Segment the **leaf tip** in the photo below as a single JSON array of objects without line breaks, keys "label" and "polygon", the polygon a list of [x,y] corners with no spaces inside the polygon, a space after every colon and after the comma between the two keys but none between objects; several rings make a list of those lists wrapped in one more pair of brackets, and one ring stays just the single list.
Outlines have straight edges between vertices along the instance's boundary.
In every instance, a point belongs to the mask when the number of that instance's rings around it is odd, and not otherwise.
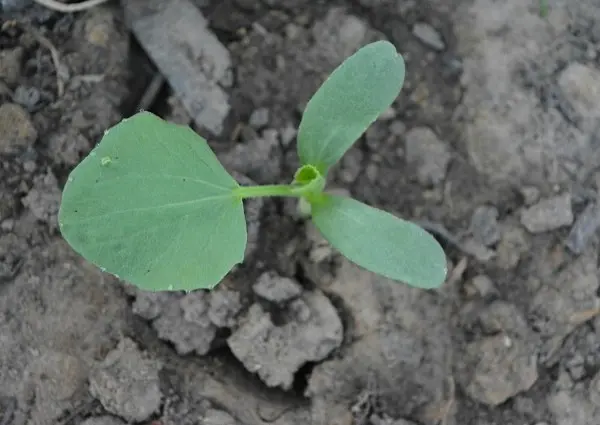
[{"label": "leaf tip", "polygon": [[448,272],[448,265],[446,253],[435,237],[428,232],[423,230],[424,235],[422,237],[423,241],[430,245],[429,249],[426,250],[430,253],[427,263],[429,266],[421,278],[419,282],[414,282],[413,285],[425,289],[436,289],[442,286],[446,280]]}]

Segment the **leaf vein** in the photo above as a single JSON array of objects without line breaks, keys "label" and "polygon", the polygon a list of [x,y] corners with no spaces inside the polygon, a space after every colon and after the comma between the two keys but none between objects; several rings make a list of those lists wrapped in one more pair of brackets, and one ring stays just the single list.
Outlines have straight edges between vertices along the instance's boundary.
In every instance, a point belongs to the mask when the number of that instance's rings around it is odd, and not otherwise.
[{"label": "leaf vein", "polygon": [[149,207],[132,208],[130,209],[113,211],[103,214],[92,216],[88,216],[79,220],[68,221],[68,224],[76,224],[85,223],[99,219],[116,215],[139,212],[144,212],[162,210],[200,204],[210,201],[218,200],[233,199],[233,196],[227,196],[217,195],[204,198],[188,201],[179,202],[153,206]]}]

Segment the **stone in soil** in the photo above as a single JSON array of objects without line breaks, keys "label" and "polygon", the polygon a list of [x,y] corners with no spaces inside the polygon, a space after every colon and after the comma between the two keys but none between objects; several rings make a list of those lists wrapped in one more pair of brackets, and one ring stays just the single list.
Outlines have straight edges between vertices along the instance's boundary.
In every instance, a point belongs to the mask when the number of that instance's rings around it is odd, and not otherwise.
[{"label": "stone in soil", "polygon": [[355,181],[361,172],[363,168],[363,160],[364,154],[362,150],[356,148],[348,150],[341,160],[341,166],[338,172],[341,180],[346,183],[351,183]]},{"label": "stone in soil", "polygon": [[306,363],[321,361],[341,344],[343,336],[342,323],[335,309],[327,297],[319,291],[306,292],[299,298],[292,302],[284,312],[288,317],[287,323],[279,326],[274,323],[270,315],[258,304],[252,305],[246,316],[240,320],[241,326],[228,338],[227,342],[232,352],[243,364],[246,369],[256,374],[270,387],[279,387],[288,390],[292,387],[295,373]]},{"label": "stone in soil", "polygon": [[228,50],[209,28],[207,20],[193,3],[187,0],[175,0],[165,3],[154,0],[131,0],[125,3],[125,15],[133,32],[184,104],[197,125],[216,135],[223,131],[224,122],[230,111],[228,94],[221,88],[232,84],[231,58]]},{"label": "stone in soil", "polygon": [[440,51],[445,49],[445,44],[439,32],[429,24],[424,22],[418,22],[413,27],[413,35],[426,45],[432,49]]},{"label": "stone in soil", "polygon": [[130,294],[135,296],[135,300],[132,305],[132,309],[134,313],[147,320],[153,320],[162,314],[167,308],[171,301],[176,300],[178,297],[175,293],[167,292],[143,291],[129,285],[125,288]]},{"label": "stone in soil", "polygon": [[316,42],[315,47],[309,54],[314,55],[322,55],[330,58],[329,62],[339,64],[347,57],[354,53],[364,42],[365,39],[368,35],[369,29],[366,23],[358,17],[348,13],[344,8],[338,7],[333,7],[328,12],[324,19],[316,22],[311,30]]},{"label": "stone in soil", "polygon": [[31,211],[34,216],[39,220],[44,222],[52,228],[56,228],[58,224],[57,214],[59,210],[61,195],[57,180],[50,170],[46,174],[35,176],[32,188],[22,200],[22,204]]},{"label": "stone in soil", "polygon": [[0,141],[0,154],[13,154],[32,146],[38,137],[37,131],[33,124],[29,115],[22,107],[16,104],[8,103],[4,103],[0,108],[0,134],[2,134]]},{"label": "stone in soil", "polygon": [[522,211],[521,216],[521,223],[530,233],[541,233],[561,228],[572,224],[574,220],[572,209],[572,202],[570,193],[566,192],[551,198],[544,199],[532,206]]},{"label": "stone in soil", "polygon": [[152,325],[158,333],[159,338],[172,342],[179,354],[184,355],[195,351],[198,355],[203,355],[209,352],[212,342],[216,335],[217,327],[209,320],[208,313],[209,306],[205,294],[199,291],[186,295],[178,300],[170,301],[165,308],[165,311],[153,321]]},{"label": "stone in soil", "polygon": [[600,71],[593,67],[587,66],[581,63],[573,62],[563,70],[558,79],[558,84],[572,106],[583,119],[596,119],[600,117]]},{"label": "stone in soil", "polygon": [[476,359],[477,364],[473,370],[474,376],[464,389],[470,397],[488,405],[497,406],[522,391],[528,390],[536,382],[538,377],[535,354],[523,347],[521,342],[513,340],[504,334],[488,337],[470,345],[467,350],[467,358]]},{"label": "stone in soil", "polygon": [[523,254],[529,250],[530,244],[527,233],[522,228],[515,224],[507,224],[502,231],[501,239],[497,247],[497,265],[501,268],[507,270],[516,267],[520,260]]},{"label": "stone in soil", "polygon": [[254,292],[263,299],[276,303],[282,303],[298,297],[302,291],[302,287],[295,281],[287,277],[281,276],[275,272],[271,271],[272,272],[266,272],[261,275],[253,286]]},{"label": "stone in soil", "polygon": [[520,393],[529,389],[538,379],[535,337],[522,315],[514,305],[498,301],[478,313],[474,320],[475,325],[483,329],[485,335],[466,345],[462,354],[456,358],[459,382],[470,397],[482,403],[492,406],[496,406]]},{"label": "stone in soil", "polygon": [[395,136],[397,136],[404,135],[406,131],[406,125],[403,121],[395,120],[390,124],[389,129],[390,133]]},{"label": "stone in soil", "polygon": [[585,250],[592,239],[596,236],[598,228],[600,228],[600,205],[596,202],[591,202],[577,218],[567,238],[566,245],[573,253],[580,254]]},{"label": "stone in soil", "polygon": [[472,288],[474,290],[478,293],[480,297],[489,299],[493,297],[498,295],[499,293],[494,284],[492,280],[486,275],[477,275],[470,280],[468,288]]},{"label": "stone in soil", "polygon": [[23,48],[19,46],[11,49],[5,49],[0,52],[0,80],[4,81],[10,88],[15,85],[21,75],[21,63],[23,56]]},{"label": "stone in soil", "polygon": [[500,229],[497,221],[499,213],[496,207],[487,205],[483,205],[476,208],[471,217],[470,231],[476,241],[488,247],[493,245],[500,240]]},{"label": "stone in soil", "polygon": [[216,336],[217,328],[231,328],[236,322],[236,317],[241,308],[241,302],[239,293],[228,289],[222,284],[215,289],[209,292],[201,290],[195,291],[187,294],[143,291],[132,286],[127,287],[128,292],[136,298],[132,306],[134,313],[147,320],[152,321],[152,325],[158,333],[159,338],[172,342],[178,353],[183,355],[195,352],[200,355],[208,353],[212,347],[212,343]]},{"label": "stone in soil", "polygon": [[427,186],[432,185],[436,185],[444,180],[451,157],[450,151],[445,143],[439,139],[437,135],[429,127],[417,127],[408,131],[405,137],[406,139],[406,160],[410,163],[414,163],[417,168],[417,178],[420,184]]},{"label": "stone in soil", "polygon": [[127,421],[140,422],[149,419],[151,415],[158,411],[162,398],[162,394],[160,389],[159,372],[162,366],[158,361],[146,358],[133,341],[126,338],[121,340],[116,348],[110,352],[95,371],[90,375],[90,393],[101,402],[102,406],[109,412],[122,417]]},{"label": "stone in soil", "polygon": [[259,129],[267,125],[269,121],[269,109],[263,107],[253,111],[249,119],[250,126],[256,129]]},{"label": "stone in soil", "polygon": [[15,89],[13,98],[14,102],[24,107],[27,111],[32,112],[36,110],[39,103],[42,99],[42,94],[38,88],[34,87],[29,87],[22,85],[20,85]]},{"label": "stone in soil", "polygon": [[539,350],[540,362],[547,364],[552,364],[556,361],[555,356],[567,336],[572,332],[584,321],[588,320],[586,313],[600,308],[600,299],[597,294],[599,284],[598,277],[598,269],[594,253],[586,253],[565,266],[558,274],[549,274],[543,277],[538,289],[530,303],[528,315],[529,320],[541,339]]},{"label": "stone in soil", "polygon": [[242,307],[239,293],[228,289],[223,286],[218,290],[214,290],[209,293],[209,303],[208,316],[211,322],[216,326],[220,328],[229,328],[234,326],[236,322],[236,317]]}]

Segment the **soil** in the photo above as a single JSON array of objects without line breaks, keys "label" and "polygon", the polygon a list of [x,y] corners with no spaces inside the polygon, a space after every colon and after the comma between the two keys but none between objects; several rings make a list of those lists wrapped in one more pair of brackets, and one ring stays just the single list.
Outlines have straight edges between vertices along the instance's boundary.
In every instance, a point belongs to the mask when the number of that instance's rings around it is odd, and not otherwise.
[{"label": "soil", "polygon": [[[600,1],[549,0],[546,17],[537,0],[340,0],[336,1],[280,0],[199,0],[188,2],[205,17],[214,56],[215,63],[230,63],[232,79],[196,102],[224,105],[225,117],[211,116],[212,135],[187,113],[171,85],[145,97],[163,72],[129,28],[121,5],[114,1],[76,14],[61,14],[28,1],[0,1],[2,27],[0,36],[0,425],[234,424],[319,425],[596,425],[600,416],[600,306],[598,272],[600,81]],[[99,141],[104,131],[143,106],[173,121],[192,124],[206,137],[229,170],[241,180],[268,183],[289,180],[297,164],[294,139],[302,108],[328,72],[359,47],[375,39],[390,39],[407,60],[407,80],[399,98],[346,155],[334,174],[334,186],[363,201],[420,222],[442,242],[450,259],[448,281],[439,290],[425,291],[394,283],[359,269],[334,252],[288,201],[268,199],[247,203],[250,242],[245,262],[212,292],[146,294],[86,263],[61,239],[55,220],[67,172]]]}]

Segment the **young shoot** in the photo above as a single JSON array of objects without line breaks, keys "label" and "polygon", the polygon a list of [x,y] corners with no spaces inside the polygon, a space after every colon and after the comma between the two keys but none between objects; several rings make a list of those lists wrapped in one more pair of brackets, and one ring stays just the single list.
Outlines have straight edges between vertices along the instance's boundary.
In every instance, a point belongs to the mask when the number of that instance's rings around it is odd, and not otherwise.
[{"label": "young shoot", "polygon": [[109,129],[96,147],[71,173],[64,189],[59,214],[59,223],[62,235],[75,251],[99,267],[145,290],[153,291],[211,289],[237,264],[243,262],[247,239],[243,200],[248,198],[277,196],[294,197],[310,207],[310,218],[327,241],[349,260],[374,273],[421,288],[434,288],[442,285],[446,275],[446,259],[443,249],[431,235],[417,225],[348,197],[331,194],[325,191],[328,172],[365,131],[393,102],[400,92],[405,76],[405,62],[390,42],[378,41],[365,46],[344,61],[325,81],[307,104],[298,130],[297,149],[301,164],[291,183],[256,186],[241,186],[223,167],[205,140],[188,127],[167,122],[148,112],[141,112]]}]

